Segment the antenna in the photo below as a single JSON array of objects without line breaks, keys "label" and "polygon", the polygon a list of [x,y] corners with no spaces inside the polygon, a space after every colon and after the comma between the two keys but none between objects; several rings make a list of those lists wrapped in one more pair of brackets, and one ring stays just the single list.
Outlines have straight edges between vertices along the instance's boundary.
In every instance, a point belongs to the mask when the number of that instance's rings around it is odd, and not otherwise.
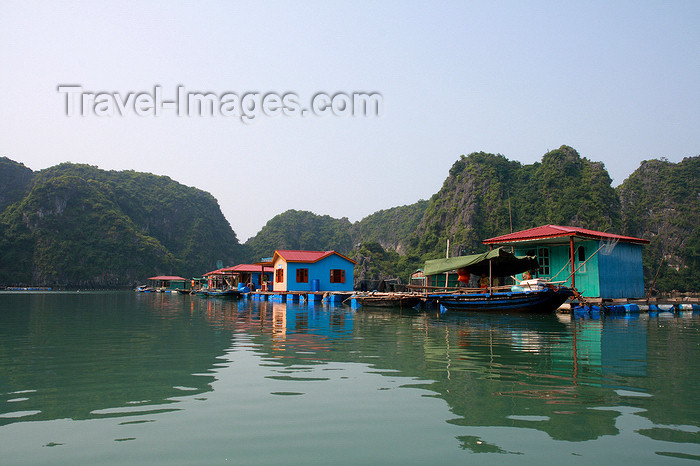
[{"label": "antenna", "polygon": [[602,247],[601,254],[606,256],[611,254],[617,244],[619,240],[619,238],[611,238],[603,241],[603,245]]}]

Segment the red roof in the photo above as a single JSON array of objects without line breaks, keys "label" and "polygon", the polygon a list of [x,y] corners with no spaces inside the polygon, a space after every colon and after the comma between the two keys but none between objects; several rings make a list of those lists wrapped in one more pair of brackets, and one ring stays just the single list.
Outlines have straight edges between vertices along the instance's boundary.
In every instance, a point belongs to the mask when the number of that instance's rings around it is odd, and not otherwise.
[{"label": "red roof", "polygon": [[167,281],[165,280],[174,281],[185,281],[186,279],[182,277],[176,276],[154,276],[156,277],[151,277],[147,279],[150,280],[154,280]]},{"label": "red roof", "polygon": [[335,254],[355,264],[356,262],[341,254],[333,250],[327,251],[313,251],[291,250],[276,250],[271,262],[274,262],[276,256],[282,257],[287,262],[298,262],[313,263],[331,255]]},{"label": "red roof", "polygon": [[561,226],[553,225],[545,225],[509,234],[483,240],[483,244],[501,244],[506,243],[537,240],[561,237],[570,237],[574,236],[595,239],[615,239],[626,242],[631,242],[645,244],[650,242],[644,239],[633,237],[619,235],[576,227]]},{"label": "red roof", "polygon": [[[261,272],[261,266],[252,264],[238,264],[238,265],[232,267],[221,269],[225,271],[242,272]],[[264,267],[264,272],[272,272],[275,270],[271,267]]]},{"label": "red roof", "polygon": [[[252,264],[240,264],[230,267],[226,267],[205,273],[204,276],[219,274],[229,274],[245,272],[261,272],[261,266]],[[264,272],[274,272],[274,269],[271,267],[264,267]]]}]

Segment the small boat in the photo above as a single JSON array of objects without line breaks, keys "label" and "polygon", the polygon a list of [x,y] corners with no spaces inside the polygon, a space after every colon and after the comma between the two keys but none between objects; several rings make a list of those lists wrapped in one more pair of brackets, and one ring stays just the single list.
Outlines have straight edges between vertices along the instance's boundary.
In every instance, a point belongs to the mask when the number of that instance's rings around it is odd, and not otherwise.
[{"label": "small boat", "polygon": [[432,295],[428,297],[449,310],[485,312],[494,311],[526,312],[531,313],[548,313],[556,310],[569,298],[573,296],[573,291],[569,288],[562,286],[550,285],[539,289],[528,291],[520,291],[485,293],[461,293]]},{"label": "small boat", "polygon": [[357,294],[353,295],[348,299],[356,301],[354,305],[359,305],[363,307],[403,308],[411,308],[421,303],[422,297],[414,294],[386,293],[371,293],[367,294]]},{"label": "small boat", "polygon": [[210,290],[203,290],[205,295],[209,297],[220,297],[233,298],[237,298],[241,296],[241,291],[234,289],[227,289],[223,290],[214,289]]}]

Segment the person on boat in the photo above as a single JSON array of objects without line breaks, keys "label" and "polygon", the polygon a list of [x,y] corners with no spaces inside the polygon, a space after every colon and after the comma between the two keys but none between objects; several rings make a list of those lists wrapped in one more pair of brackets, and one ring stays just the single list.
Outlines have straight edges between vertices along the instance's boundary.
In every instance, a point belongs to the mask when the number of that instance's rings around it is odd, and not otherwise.
[{"label": "person on boat", "polygon": [[457,270],[458,274],[458,281],[457,286],[460,287],[468,287],[471,275],[468,269],[464,267]]},{"label": "person on boat", "polygon": [[485,273],[482,273],[478,283],[480,288],[484,289],[488,288],[490,284],[489,279],[486,275]]},{"label": "person on boat", "polygon": [[532,275],[531,274],[528,269],[528,271],[525,271],[522,275],[522,281],[530,280],[532,279]]}]

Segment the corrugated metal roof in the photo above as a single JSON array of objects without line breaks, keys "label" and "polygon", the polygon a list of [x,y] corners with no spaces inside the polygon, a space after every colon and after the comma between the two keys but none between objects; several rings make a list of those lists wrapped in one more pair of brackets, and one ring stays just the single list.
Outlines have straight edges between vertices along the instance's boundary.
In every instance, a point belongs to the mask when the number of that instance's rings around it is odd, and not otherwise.
[{"label": "corrugated metal roof", "polygon": [[501,244],[513,242],[536,240],[551,238],[575,236],[597,239],[616,239],[622,241],[646,244],[650,242],[644,239],[633,237],[620,235],[575,227],[551,225],[542,226],[483,240],[483,244]]},{"label": "corrugated metal roof", "polygon": [[162,280],[179,281],[177,280],[182,281],[186,280],[185,278],[176,276],[158,276],[154,277],[147,278],[149,279],[147,280],[159,280],[164,281]]},{"label": "corrugated metal roof", "polygon": [[[222,269],[228,271],[241,272],[261,272],[261,266],[252,264],[238,264],[238,265],[224,269]],[[264,267],[264,272],[272,272],[275,270],[271,267]]]},{"label": "corrugated metal roof", "polygon": [[335,251],[314,251],[292,250],[278,250],[274,252],[288,262],[315,262],[333,253]]},{"label": "corrugated metal roof", "polygon": [[[230,274],[244,272],[261,272],[261,265],[247,264],[238,264],[239,265],[214,270],[206,273],[203,275],[205,276],[221,274]],[[274,268],[265,266],[264,269],[265,272],[274,272]]]}]

